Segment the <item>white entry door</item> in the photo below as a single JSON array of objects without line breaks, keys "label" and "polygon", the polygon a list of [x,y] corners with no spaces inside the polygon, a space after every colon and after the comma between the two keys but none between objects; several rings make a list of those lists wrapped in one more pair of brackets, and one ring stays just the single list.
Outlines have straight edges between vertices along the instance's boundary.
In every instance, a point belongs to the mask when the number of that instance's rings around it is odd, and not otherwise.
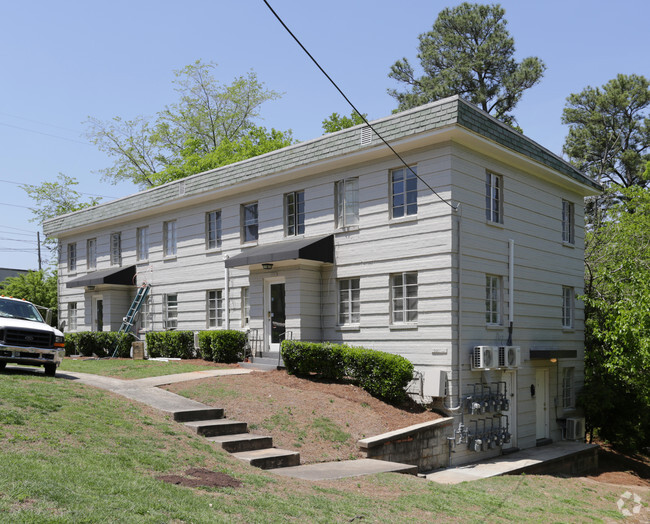
[{"label": "white entry door", "polygon": [[549,369],[538,369],[536,372],[535,389],[536,409],[536,439],[542,439],[549,438],[549,417],[550,413],[549,398]]},{"label": "white entry door", "polygon": [[92,331],[102,332],[104,327],[103,298],[100,294],[100,296],[94,296],[92,299],[92,307],[91,311],[92,317]]},{"label": "white entry door", "polygon": [[274,278],[265,280],[265,338],[267,351],[274,353],[279,352],[281,342],[285,339],[286,327],[286,321],[285,280],[281,277]]}]

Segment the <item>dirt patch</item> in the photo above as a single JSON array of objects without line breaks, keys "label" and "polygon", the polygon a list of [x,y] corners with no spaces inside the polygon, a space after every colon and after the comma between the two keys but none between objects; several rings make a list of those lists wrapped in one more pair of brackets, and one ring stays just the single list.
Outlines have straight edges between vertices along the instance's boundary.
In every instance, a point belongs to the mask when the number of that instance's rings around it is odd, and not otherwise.
[{"label": "dirt patch", "polygon": [[242,486],[242,482],[224,473],[216,472],[201,468],[190,468],[182,475],[166,475],[155,477],[159,480],[172,484],[195,488],[206,487],[225,487],[238,488]]},{"label": "dirt patch", "polygon": [[599,469],[587,477],[598,482],[628,486],[650,487],[650,458],[642,455],[625,455],[615,450],[610,446],[605,443],[599,442],[600,447],[599,454]]}]

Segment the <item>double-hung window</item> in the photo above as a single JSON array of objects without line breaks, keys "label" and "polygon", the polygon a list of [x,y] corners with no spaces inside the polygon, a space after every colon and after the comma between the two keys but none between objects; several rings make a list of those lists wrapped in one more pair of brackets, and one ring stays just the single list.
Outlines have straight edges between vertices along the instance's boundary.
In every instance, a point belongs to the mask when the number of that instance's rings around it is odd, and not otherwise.
[{"label": "double-hung window", "polygon": [[206,249],[211,250],[221,247],[221,238],[222,234],[221,221],[221,210],[217,210],[206,213]]},{"label": "double-hung window", "polygon": [[137,249],[137,261],[143,261],[149,259],[149,248],[148,227],[144,226],[137,229],[136,233]]},{"label": "double-hung window", "polygon": [[116,232],[111,234],[111,265],[115,265],[119,266],[122,262],[121,237],[121,232]]},{"label": "double-hung window", "polygon": [[173,330],[177,329],[178,323],[178,296],[175,292],[174,294],[166,294],[164,298],[164,329],[169,330]]},{"label": "double-hung window", "polygon": [[562,199],[562,242],[569,244],[575,244],[574,233],[575,229],[574,208],[574,204],[571,202]]},{"label": "double-hung window", "polygon": [[406,216],[417,215],[417,166],[412,166],[414,167],[398,169],[391,171],[391,193],[392,203],[391,214],[392,218],[400,218]]},{"label": "double-hung window", "polygon": [[490,275],[486,275],[485,300],[485,316],[487,325],[500,325],[502,322],[502,279],[500,276]]},{"label": "double-hung window", "polygon": [[285,210],[285,236],[292,236],[304,234],[305,228],[305,214],[304,191],[297,191],[285,194],[284,198]]},{"label": "double-hung window", "polygon": [[570,409],[575,407],[574,382],[574,367],[567,367],[562,369],[562,404],[564,409]]},{"label": "double-hung window", "polygon": [[358,226],[359,222],[359,207],[358,184],[358,178],[349,178],[336,182],[335,189],[337,217],[336,224],[336,228],[342,228]]},{"label": "double-hung window", "polygon": [[568,329],[572,329],[574,325],[574,309],[575,295],[573,287],[563,286],[562,289],[562,327]]},{"label": "double-hung window", "polygon": [[207,310],[207,328],[213,328],[222,326],[223,322],[224,309],[223,302],[222,290],[210,290],[206,292]]},{"label": "double-hung window", "polygon": [[168,221],[163,223],[163,233],[164,255],[166,257],[171,257],[176,256],[177,250],[176,220],[172,221]]},{"label": "double-hung window", "polygon": [[501,176],[488,172],[486,174],[486,219],[490,222],[499,223],[503,223],[503,180]]},{"label": "double-hung window", "polygon": [[391,275],[390,279],[391,289],[391,323],[395,324],[412,323],[416,323],[418,319],[418,283],[417,272],[405,272]]},{"label": "double-hung window", "polygon": [[67,253],[68,271],[72,272],[76,271],[77,265],[77,247],[76,243],[69,243],[67,247]]},{"label": "double-hung window", "polygon": [[339,325],[344,325],[359,324],[360,320],[360,278],[352,278],[350,279],[343,279],[339,280]]},{"label": "double-hung window", "polygon": [[67,326],[68,331],[73,331],[77,329],[77,302],[69,302],[67,310],[67,320],[68,328]]},{"label": "double-hung window", "polygon": [[244,243],[249,242],[256,242],[258,239],[259,230],[258,202],[252,202],[254,203],[242,204],[241,210],[242,239]]},{"label": "double-hung window", "polygon": [[87,267],[90,271],[90,269],[96,269],[97,265],[97,242],[95,238],[87,239]]}]

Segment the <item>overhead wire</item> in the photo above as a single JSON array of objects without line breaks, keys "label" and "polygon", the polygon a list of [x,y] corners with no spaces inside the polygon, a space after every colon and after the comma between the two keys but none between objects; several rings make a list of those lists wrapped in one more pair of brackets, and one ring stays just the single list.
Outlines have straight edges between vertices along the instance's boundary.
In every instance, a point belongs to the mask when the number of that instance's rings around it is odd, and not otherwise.
[{"label": "overhead wire", "polygon": [[324,75],[352,108],[355,112],[373,132],[390,150],[411,173],[419,180],[441,201],[456,211],[458,207],[443,197],[428,183],[413,170],[405,161],[401,156],[375,128],[356,107],[336,83],[300,41],[271,6],[267,0],[262,0],[278,21]]}]

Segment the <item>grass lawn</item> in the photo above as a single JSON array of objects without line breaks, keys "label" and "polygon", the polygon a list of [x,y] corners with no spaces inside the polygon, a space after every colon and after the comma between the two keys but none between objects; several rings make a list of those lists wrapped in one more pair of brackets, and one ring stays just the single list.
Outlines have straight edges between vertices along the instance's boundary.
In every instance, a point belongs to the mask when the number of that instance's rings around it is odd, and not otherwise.
[{"label": "grass lawn", "polygon": [[[112,394],[63,379],[45,377],[39,370],[24,372],[10,370],[0,374],[0,521],[33,523],[122,522],[172,523],[191,522],[494,522],[594,522],[624,519],[615,504],[625,488],[575,479],[540,476],[503,477],[453,486],[442,486],[414,477],[390,474],[322,482],[309,482],[275,476],[240,462],[157,411]],[[166,474],[181,474],[193,466],[228,474],[244,484],[238,488],[187,488],[163,482],[155,477]],[[639,491],[645,501],[649,494]]]},{"label": "grass lawn", "polygon": [[116,359],[79,359],[65,358],[59,368],[61,370],[95,374],[128,380],[196,371],[219,368],[227,369],[231,366],[209,362],[202,364],[195,360],[190,362],[176,361],[167,361],[169,362],[146,360]]}]

